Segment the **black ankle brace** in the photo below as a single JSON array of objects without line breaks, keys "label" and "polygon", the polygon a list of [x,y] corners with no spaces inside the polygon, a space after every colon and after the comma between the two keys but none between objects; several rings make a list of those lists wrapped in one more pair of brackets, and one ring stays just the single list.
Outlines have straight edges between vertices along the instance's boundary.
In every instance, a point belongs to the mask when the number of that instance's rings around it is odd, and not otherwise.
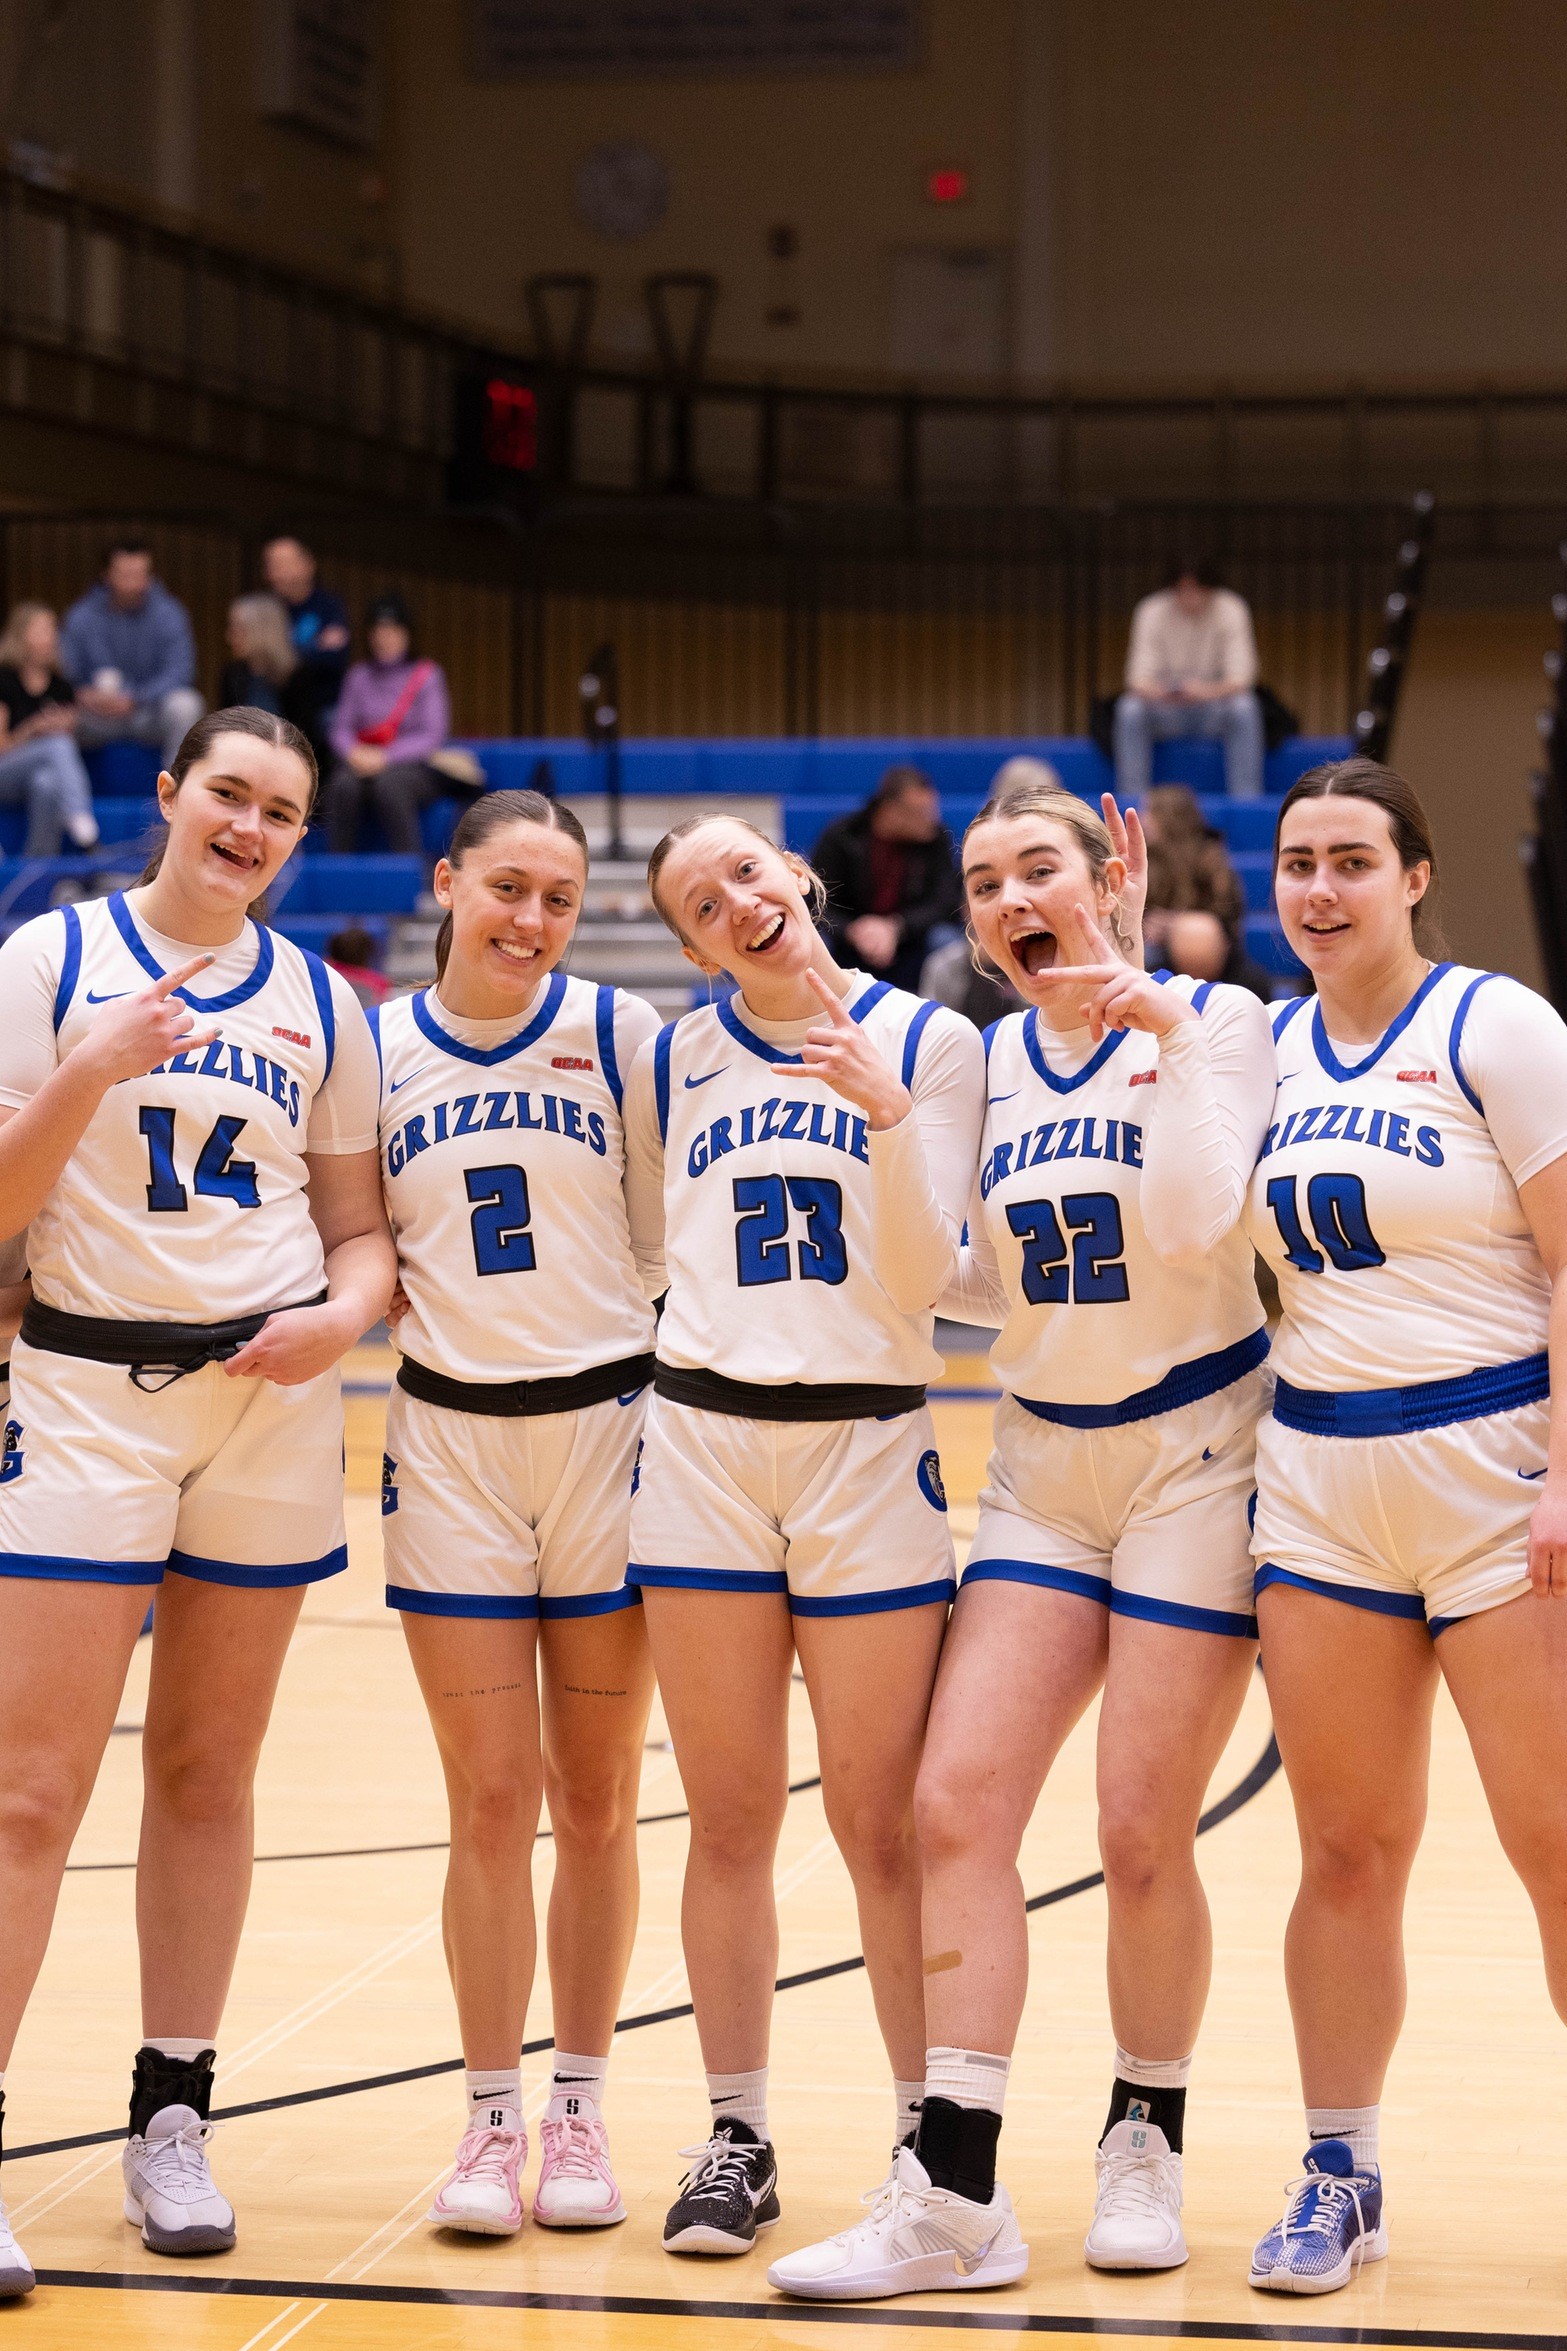
[{"label": "black ankle brace", "polygon": [[964,2108],[942,2097],[927,2097],[922,2108],[915,2153],[934,2186],[984,2205],[992,2200],[995,2184],[996,2153],[1002,2117],[990,2108]]},{"label": "black ankle brace", "polygon": [[209,2047],[192,2060],[173,2059],[156,2050],[144,2047],[138,2050],[134,2062],[129,2124],[132,2137],[143,2137],[153,2116],[168,2106],[184,2105],[193,2109],[204,2122],[209,2118],[216,2053]]}]

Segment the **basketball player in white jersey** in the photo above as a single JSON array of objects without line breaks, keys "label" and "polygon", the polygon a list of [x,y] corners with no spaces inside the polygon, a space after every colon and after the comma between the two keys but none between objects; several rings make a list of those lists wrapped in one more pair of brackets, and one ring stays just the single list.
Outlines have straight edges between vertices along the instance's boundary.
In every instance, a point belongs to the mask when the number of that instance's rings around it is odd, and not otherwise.
[{"label": "basketball player in white jersey", "polygon": [[[246,917],[301,839],[317,778],[306,739],[275,715],[240,708],[203,719],[158,781],[165,843],[139,888],[28,921],[0,949],[0,1235],[27,1234],[33,1292],[14,1351],[0,1481],[0,2059],[3,2066],[44,1953],[66,1856],[94,1783],[149,1598],[156,1597],[137,1890],[144,2042],[135,2060],[123,2207],[151,2250],[181,2256],[231,2248],[235,2216],[212,2182],[206,2152],[215,2042],[249,1895],[254,1765],[305,1586],[346,1566],[338,1358],[386,1308],[396,1269],[378,1182],[375,1049],[356,999],[327,967]],[[0,2237],[0,2288],[26,2290],[26,2261]]]},{"label": "basketball player in white jersey", "polygon": [[548,1934],[556,2056],[533,2213],[548,2226],[601,2226],[625,2219],[601,2114],[608,2055],[637,1920],[636,1795],[653,1679],[638,1592],[626,1580],[631,1479],[652,1363],[656,1247],[646,1294],[634,1260],[624,1184],[622,1074],[660,1025],[649,1005],[560,969],[582,911],[587,841],[571,813],[535,792],[486,794],[465,813],[433,881],[446,912],[434,988],[386,1004],[373,1016],[382,1058],[381,1144],[386,1197],[399,1254],[402,1362],[388,1412],[383,1512],[388,1601],[399,1611],[443,1762],[452,1816],[444,1932],[465,2053],[468,2126],[430,2217],[440,2225],[502,2236],[522,2226],[520,2175],[528,2154],[518,2065],[536,1958],[531,1850],[546,1789],[555,1861]]},{"label": "basketball player in white jersey", "polygon": [[942,1367],[932,1342],[934,1302],[950,1279],[983,1109],[980,1037],[961,1017],[836,965],[813,921],[809,870],[740,820],[713,814],[666,834],[649,865],[654,902],[699,970],[736,990],[665,1029],[633,1066],[625,1107],[632,1180],[663,1207],[669,1287],[632,1514],[631,1556],[692,1821],[682,1914],[685,1954],[708,2081],[712,2121],[664,2227],[668,2251],[741,2254],[780,2216],[766,2102],[769,2024],[779,1944],[771,1871],[786,1800],[790,1673],[798,1654],[816,1721],[826,1815],[854,1881],[870,1985],[896,2080],[900,2135],[912,2126],[924,2050],[912,1788],[955,1570],[925,1385]]},{"label": "basketball player in white jersey", "polygon": [[1001,1325],[991,1359],[1004,1390],[978,1523],[939,1674],[915,1805],[923,1867],[928,2052],[920,2126],[868,2221],[773,2267],[772,2281],[806,2297],[848,2299],[1007,2282],[1018,2231],[995,2168],[1005,2089],[1027,1985],[1027,1929],[1016,1857],[1058,1748],[1101,1687],[1098,1780],[1116,2063],[1086,2257],[1101,2269],[1164,2269],[1186,2260],[1180,2209],[1185,2089],[1210,1975],[1211,1927],[1192,1847],[1203,1795],[1237,1717],[1255,1655],[1248,1534],[1255,1427],[1266,1396],[1264,1320],[1240,1217],[1263,1126],[1258,1099],[1272,1061],[1266,1011],[1248,992],[1141,972],[1124,855],[1096,814],[1058,788],[1003,787],[968,828],[962,857],[971,936],[1027,1003],[988,1032],[988,1108],[960,1280],[943,1303],[963,1320]]},{"label": "basketball player in white jersey", "polygon": [[1276,1399],[1258,1441],[1257,1602],[1270,1699],[1299,1824],[1303,1873],[1284,1952],[1310,2139],[1303,2174],[1253,2255],[1252,2285],[1292,2293],[1330,2292],[1387,2251],[1378,2133],[1380,2096],[1405,2009],[1402,1902],[1425,1816],[1432,1700],[1440,1673],[1461,1715],[1503,1845],[1535,1903],[1553,2003],[1567,2019],[1567,1827],[1560,1793],[1567,1784],[1567,1279],[1567,1029],[1547,1002],[1511,979],[1443,963],[1425,925],[1436,865],[1424,810],[1406,781],[1359,758],[1312,771],[1285,798],[1275,838],[1275,889],[1282,925],[1317,992],[1275,1010],[1277,1089],[1248,1203],[1249,1232],[1280,1282]]}]

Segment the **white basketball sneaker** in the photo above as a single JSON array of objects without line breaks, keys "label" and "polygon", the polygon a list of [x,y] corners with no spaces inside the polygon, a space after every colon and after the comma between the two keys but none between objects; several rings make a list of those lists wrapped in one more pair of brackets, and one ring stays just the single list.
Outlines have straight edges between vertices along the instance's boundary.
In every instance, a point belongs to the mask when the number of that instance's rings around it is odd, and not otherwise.
[{"label": "white basketball sneaker", "polygon": [[11,2230],[3,2202],[0,2202],[0,2299],[15,2298],[31,2292],[36,2284],[34,2272]]},{"label": "white basketball sneaker", "polygon": [[1148,2123],[1123,2120],[1111,2128],[1096,2155],[1097,2190],[1094,2217],[1083,2248],[1089,2265],[1102,2270],[1147,2270],[1173,2268],[1186,2262],[1189,2254],[1182,2227],[1183,2167],[1181,2155],[1171,2152],[1164,2131]]},{"label": "white basketball sneaker", "polygon": [[468,2233],[503,2236],[517,2234],[524,2222],[519,2176],[527,2158],[527,2132],[491,2122],[488,2111],[470,2125],[460,2143],[452,2173],[436,2195],[428,2216],[432,2223]]},{"label": "white basketball sneaker", "polygon": [[998,2181],[990,2204],[979,2204],[935,2187],[911,2148],[899,2147],[887,2180],[867,2197],[868,2217],[855,2228],[781,2258],[768,2269],[770,2284],[800,2298],[845,2301],[886,2298],[911,2292],[983,2289],[1014,2283],[1028,2272],[1028,2248],[1022,2240],[1006,2189]]},{"label": "white basketball sneaker", "polygon": [[207,2153],[214,2127],[187,2104],[171,2104],[151,2115],[145,2136],[131,2135],[122,2158],[125,2218],[140,2227],[143,2244],[151,2251],[179,2257],[225,2252],[234,2248],[236,2234],[234,2210],[213,2183]]},{"label": "white basketball sneaker", "polygon": [[564,2228],[594,2228],[624,2222],[627,2213],[612,2171],[606,2129],[598,2111],[580,2100],[571,2101],[579,2110],[553,2119],[547,2115],[540,2124],[541,2166],[533,2204],[533,2218],[541,2225]]}]

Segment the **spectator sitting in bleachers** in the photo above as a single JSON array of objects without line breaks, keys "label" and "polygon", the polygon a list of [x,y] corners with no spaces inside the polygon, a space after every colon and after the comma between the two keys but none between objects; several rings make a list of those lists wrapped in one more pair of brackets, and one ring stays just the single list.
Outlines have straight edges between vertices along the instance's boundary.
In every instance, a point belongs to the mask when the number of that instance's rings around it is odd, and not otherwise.
[{"label": "spectator sitting in bleachers", "polygon": [[86,749],[129,739],[152,747],[167,766],[187,731],[201,716],[206,706],[195,686],[196,652],[189,616],[184,606],[154,577],[152,552],[141,542],[127,539],[108,548],[102,579],[68,611],[61,636],[61,667],[76,689],[77,741]]},{"label": "spectator sitting in bleachers", "polygon": [[942,822],[939,797],[928,777],[917,767],[899,764],[886,771],[866,806],[827,825],[816,846],[812,860],[828,889],[826,920],[837,954],[901,988],[915,990],[934,934],[960,923],[961,885],[951,836]]},{"label": "spectator sitting in bleachers", "polygon": [[326,941],[325,959],[347,982],[366,1008],[384,1002],[390,992],[390,983],[377,965],[375,939],[362,925],[350,923],[335,933]]},{"label": "spectator sitting in bleachers", "polygon": [[294,533],[278,533],[262,549],[261,566],[266,588],[282,602],[298,663],[293,684],[295,705],[289,714],[313,742],[324,773],[330,758],[328,729],[348,665],[351,640],[348,610],[341,597],[318,584],[316,556]]},{"label": "spectator sitting in bleachers", "polygon": [[1244,599],[1219,585],[1217,570],[1203,558],[1181,560],[1166,587],[1139,602],[1133,616],[1124,688],[1116,703],[1114,722],[1116,790],[1123,803],[1142,800],[1151,782],[1153,745],[1158,741],[1182,737],[1219,737],[1223,742],[1227,791],[1235,798],[1255,798],[1263,792],[1264,726],[1257,691],[1258,666],[1251,616]]},{"label": "spectator sitting in bleachers", "polygon": [[445,742],[449,727],[449,700],[444,672],[435,660],[412,658],[412,626],[406,607],[397,596],[385,596],[372,603],[367,616],[368,659],[354,663],[348,671],[329,734],[337,760],[327,783],[326,808],[330,847],[340,853],[358,848],[361,817],[367,800],[378,817],[389,849],[407,854],[421,851],[420,813],[447,785],[429,762]]},{"label": "spectator sitting in bleachers", "polygon": [[299,723],[298,700],[294,690],[300,667],[282,601],[268,592],[242,595],[230,603],[225,634],[232,658],[221,671],[217,708],[259,707]]},{"label": "spectator sitting in bleachers", "polygon": [[1162,966],[1195,978],[1241,985],[1268,1001],[1273,993],[1273,980],[1247,953],[1245,945],[1245,893],[1220,834],[1206,822],[1194,795],[1185,786],[1153,786],[1141,808],[1148,841],[1148,887],[1144,924],[1145,960],[1150,969]]},{"label": "spectator sitting in bleachers", "polygon": [[89,777],[75,738],[75,691],[60,669],[58,628],[53,610],[38,602],[20,602],[12,609],[0,640],[0,804],[26,799],[28,822],[24,853],[30,858],[58,856],[65,838],[74,849],[89,850],[99,838]]}]

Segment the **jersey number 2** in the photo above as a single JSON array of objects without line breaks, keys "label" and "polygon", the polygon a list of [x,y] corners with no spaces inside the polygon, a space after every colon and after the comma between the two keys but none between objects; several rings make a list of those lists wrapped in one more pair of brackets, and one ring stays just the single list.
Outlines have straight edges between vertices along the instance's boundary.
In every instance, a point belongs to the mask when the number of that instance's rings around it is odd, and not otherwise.
[{"label": "jersey number 2", "polygon": [[[220,1116],[196,1157],[191,1184],[198,1195],[227,1198],[239,1207],[252,1208],[261,1205],[254,1163],[233,1159],[234,1146],[247,1121],[237,1116]],[[142,1106],[138,1126],[148,1145],[149,1169],[146,1204],[153,1214],[188,1211],[188,1190],[177,1174],[174,1156],[175,1111],[172,1107]]]},{"label": "jersey number 2", "polygon": [[473,1206],[471,1228],[476,1270],[480,1276],[533,1270],[536,1265],[536,1248],[528,1227],[532,1216],[526,1172],[515,1164],[465,1170],[466,1197]]}]

